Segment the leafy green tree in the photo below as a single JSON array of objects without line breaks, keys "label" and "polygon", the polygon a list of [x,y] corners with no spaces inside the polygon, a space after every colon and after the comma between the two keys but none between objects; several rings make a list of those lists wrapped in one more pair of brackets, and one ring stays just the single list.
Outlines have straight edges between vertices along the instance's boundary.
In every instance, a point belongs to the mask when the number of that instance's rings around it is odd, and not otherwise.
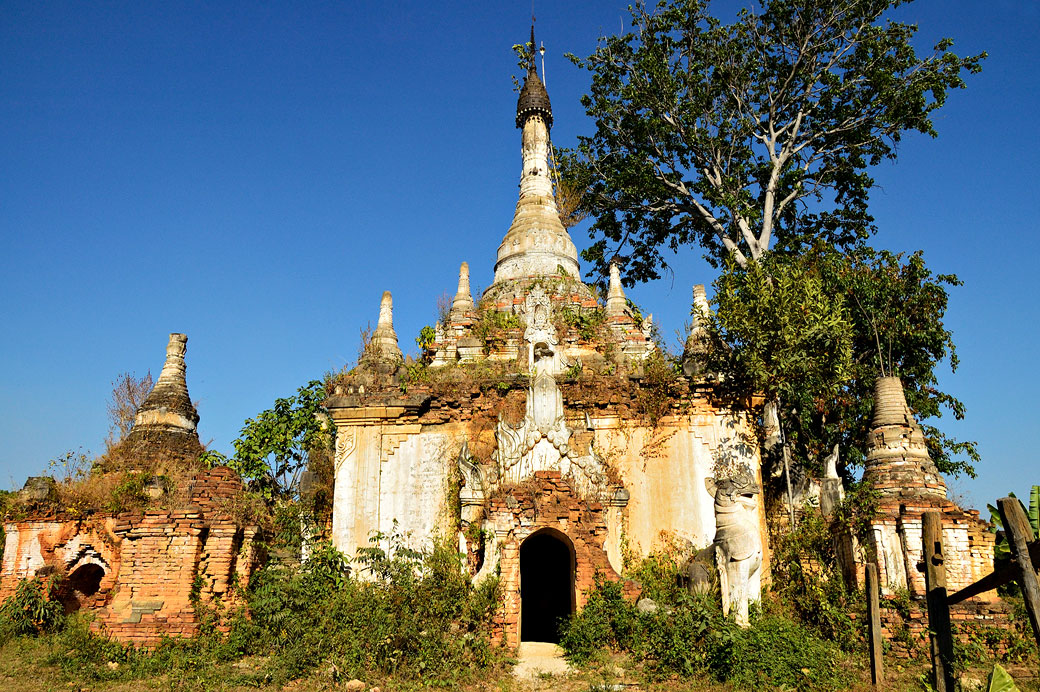
[{"label": "leafy green tree", "polygon": [[792,262],[766,256],[762,261],[750,260],[743,269],[731,263],[716,282],[716,309],[711,322],[715,347],[711,349],[711,370],[726,373],[721,383],[740,398],[750,391],[765,395],[768,406],[778,413],[779,435],[772,447],[779,445],[779,459],[766,459],[769,463],[782,460],[790,512],[794,518],[793,496],[790,475],[790,439],[797,430],[798,412],[806,408],[815,411],[827,410],[852,375],[852,325],[841,295],[830,290],[821,273],[808,256]]},{"label": "leafy green tree", "polygon": [[[974,463],[980,460],[975,443],[955,440],[928,422],[950,411],[958,419],[964,416],[964,404],[937,388],[936,367],[946,360],[954,370],[958,363],[952,335],[943,322],[948,300],[947,287],[961,284],[955,275],[934,275],[926,266],[920,252],[905,256],[860,245],[843,253],[822,244],[797,256],[772,253],[760,263],[752,261],[747,270],[732,266],[716,281],[716,339],[720,344],[712,366],[728,374],[725,383],[735,392],[757,391],[782,404],[779,417],[784,439],[796,462],[814,472],[821,470],[823,457],[838,445],[843,469],[851,470],[863,464],[862,442],[868,434],[874,402],[874,389],[878,373],[901,376],[908,403],[925,430],[932,457],[942,472],[974,474]],[[826,341],[815,341],[821,333],[834,337],[847,327],[848,361]],[[844,323],[828,314],[840,302]]]},{"label": "leafy green tree", "polygon": [[731,257],[741,268],[773,249],[795,249],[818,240],[841,247],[867,237],[875,229],[866,205],[873,181],[868,168],[894,156],[903,133],[914,131],[936,136],[930,114],[944,103],[950,90],[964,87],[963,74],[978,72],[983,55],[961,58],[949,51],[953,41],[943,38],[928,55],[919,56],[913,47],[914,25],[887,20],[885,14],[905,0],[763,0],[759,11],[743,10],[733,24],[724,24],[709,13],[707,0],[664,0],[652,10],[641,2],[632,9],[632,32],[602,39],[596,51],[585,60],[572,59],[592,72],[591,92],[582,102],[597,127],[592,136],[580,138],[579,156],[560,158],[568,167],[563,177],[588,185],[582,204],[596,218],[589,231],[595,242],[583,255],[604,275],[612,259],[625,265],[627,282],[657,278],[666,264],[662,251],[690,244],[704,247],[708,260],[719,266]]},{"label": "leafy green tree", "polygon": [[244,422],[239,438],[232,442],[236,452],[231,459],[210,451],[207,455],[208,463],[225,463],[239,473],[243,478],[251,481],[268,497],[294,498],[298,495],[300,475],[307,463],[309,455],[316,453],[328,453],[332,445],[333,431],[323,404],[326,395],[324,385],[318,381],[312,381],[299,388],[295,396],[276,399],[273,407]]},{"label": "leafy green tree", "polygon": [[[956,285],[956,277],[932,276],[917,254],[908,260],[866,248],[864,242],[876,229],[868,208],[872,166],[896,156],[896,145],[908,131],[936,135],[931,116],[952,90],[964,87],[964,74],[978,72],[985,54],[962,58],[951,52],[952,40],[941,39],[928,54],[919,55],[912,44],[917,27],[885,16],[903,0],[765,0],[727,25],[710,14],[707,0],[663,0],[654,9],[638,3],[632,10],[632,32],[604,38],[592,56],[576,62],[592,72],[591,92],[582,100],[596,127],[572,155],[560,157],[563,178],[585,190],[580,206],[595,218],[589,232],[595,243],[583,254],[603,274],[612,260],[624,264],[626,282],[656,279],[667,266],[663,251],[698,244],[716,267],[731,263],[746,273],[740,280],[766,281],[755,291],[749,283],[734,295],[786,309],[763,288],[772,285],[750,268],[757,262],[768,274],[789,260],[808,270],[801,257],[828,264],[812,270],[828,292],[848,293],[854,356],[843,386],[824,397],[822,383],[834,383],[825,361],[818,376],[764,384],[760,374],[782,372],[791,352],[770,356],[740,343],[739,354],[761,354],[736,365],[763,390],[783,396],[782,425],[800,459],[813,463],[838,443],[856,465],[878,370],[903,376],[910,406],[925,420],[947,410],[963,416],[961,402],[935,388],[934,367],[946,356],[955,368],[957,355],[941,317],[946,305],[945,285]],[[953,440],[924,423],[938,466],[945,471],[973,471],[970,463],[953,459],[961,452],[976,461],[974,445]],[[731,328],[750,329],[749,319],[759,319],[757,350],[788,317],[754,305],[730,306]]]},{"label": "leafy green tree", "polygon": [[823,400],[831,400],[850,377],[852,358],[852,326],[841,295],[831,293],[817,270],[806,262],[781,262],[750,260],[744,268],[731,265],[716,281],[714,335],[719,345],[713,352],[717,359],[714,367],[729,374],[728,384],[741,392],[760,392],[770,400],[790,401],[807,397]]},{"label": "leafy green tree", "polygon": [[828,419],[801,420],[806,453],[810,456],[837,443],[842,448],[846,463],[855,467],[863,462],[860,442],[866,438],[874,403],[873,396],[877,373],[901,377],[908,404],[923,427],[931,455],[941,472],[975,476],[974,464],[980,460],[975,443],[949,437],[930,422],[949,412],[961,420],[966,412],[962,402],[938,388],[936,369],[944,361],[955,371],[959,363],[952,335],[943,322],[948,303],[947,287],[962,285],[955,275],[933,274],[925,264],[921,251],[905,256],[860,245],[842,254],[834,251],[816,253],[831,290],[845,295],[853,325],[853,365],[848,383],[835,402]]}]

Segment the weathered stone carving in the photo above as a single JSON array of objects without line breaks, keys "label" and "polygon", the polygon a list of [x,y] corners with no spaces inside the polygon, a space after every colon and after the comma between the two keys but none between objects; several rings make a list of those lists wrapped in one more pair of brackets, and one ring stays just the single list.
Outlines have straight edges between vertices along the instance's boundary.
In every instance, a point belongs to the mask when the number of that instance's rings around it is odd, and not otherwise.
[{"label": "weathered stone carving", "polygon": [[485,474],[477,461],[473,459],[468,450],[468,444],[464,442],[457,458],[461,482],[460,491],[461,519],[468,524],[478,520],[485,500],[487,486],[491,485],[492,479],[485,479]]},{"label": "weathered stone carving", "polygon": [[739,465],[716,478],[705,478],[705,485],[708,491],[715,499],[716,531],[714,542],[722,595],[723,612],[727,615],[734,609],[736,622],[742,627],[748,627],[748,606],[750,601],[760,599],[760,573],[762,562],[762,546],[756,498],[760,491],[754,477],[745,465]]},{"label": "weathered stone carving", "polygon": [[355,426],[343,426],[338,428],[335,441],[335,452],[334,461],[337,472],[356,447],[357,441],[357,430]]},{"label": "weathered stone carving", "polygon": [[536,287],[526,296],[524,313],[527,326],[524,337],[528,347],[531,381],[528,389],[525,416],[519,426],[513,427],[500,416],[496,429],[497,448],[494,457],[501,482],[518,483],[540,470],[559,470],[563,476],[570,478],[575,489],[595,496],[606,489],[607,483],[602,461],[591,448],[586,455],[575,455],[569,444],[572,432],[566,424],[562,393],[555,378],[571,365],[564,359],[552,318],[551,299],[541,287]]},{"label": "weathered stone carving", "polygon": [[46,502],[57,499],[56,481],[52,477],[46,476],[28,477],[19,495],[21,500],[29,504]]},{"label": "weathered stone carving", "polygon": [[531,382],[528,390],[525,417],[518,427],[512,427],[500,417],[496,430],[498,446],[495,456],[502,480],[516,484],[536,471],[559,468],[560,459],[568,453],[567,443],[571,433],[564,421],[563,398],[554,376],[566,368],[555,327],[551,320],[551,301],[543,289],[537,287],[527,295],[524,311],[527,327],[523,336],[528,346],[528,361],[531,365]]}]

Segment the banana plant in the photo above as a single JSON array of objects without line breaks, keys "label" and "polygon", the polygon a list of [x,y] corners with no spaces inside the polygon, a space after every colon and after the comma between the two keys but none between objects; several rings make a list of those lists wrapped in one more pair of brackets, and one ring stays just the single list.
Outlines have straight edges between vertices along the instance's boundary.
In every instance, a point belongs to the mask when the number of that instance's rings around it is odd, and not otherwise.
[{"label": "banana plant", "polygon": [[[994,560],[998,562],[1010,559],[1010,548],[1006,536],[999,511],[993,504],[986,504],[991,514],[990,520],[991,529],[997,536],[994,548]],[[1034,538],[1040,538],[1040,485],[1033,485],[1030,491],[1029,506],[1027,514]],[[1014,493],[1010,491],[1009,497],[1016,497]]]},{"label": "banana plant", "polygon": [[[987,692],[1019,692],[1019,688],[1015,684],[1013,679],[1003,667],[996,663],[989,677]],[[1035,491],[1037,486],[1033,486]]]}]

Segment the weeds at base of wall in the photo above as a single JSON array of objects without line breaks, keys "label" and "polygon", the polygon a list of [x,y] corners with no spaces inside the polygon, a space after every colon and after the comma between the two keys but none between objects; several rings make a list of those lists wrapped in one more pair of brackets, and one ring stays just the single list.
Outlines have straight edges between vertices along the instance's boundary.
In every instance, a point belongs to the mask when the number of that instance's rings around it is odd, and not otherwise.
[{"label": "weeds at base of wall", "polygon": [[[396,679],[424,684],[462,684],[499,662],[502,653],[490,644],[492,614],[499,604],[495,579],[474,587],[459,569],[460,557],[454,547],[442,543],[426,552],[371,549],[361,562],[368,578],[352,576],[347,558],[327,544],[317,546],[308,561],[298,566],[272,563],[254,575],[247,593],[249,609],[207,614],[205,605],[198,605],[204,616],[198,636],[190,639],[163,639],[152,651],[122,644],[91,631],[90,615],[77,613],[66,618],[50,584],[30,579],[0,609],[0,645],[32,637],[47,645],[49,665],[59,666],[67,676],[84,681],[126,681],[163,676],[171,678],[227,682],[244,685],[276,684],[334,669],[344,679]],[[256,664],[217,672],[217,667],[246,658]]]},{"label": "weeds at base of wall", "polygon": [[749,690],[780,689],[842,690],[850,687],[855,677],[844,653],[810,629],[787,617],[754,608],[751,628],[740,630],[732,620],[723,617],[717,595],[692,596],[682,591],[671,603],[660,603],[654,612],[643,612],[623,598],[621,585],[617,582],[598,580],[585,608],[566,623],[561,642],[571,660],[579,664],[592,660],[604,649],[628,652],[642,667],[647,679],[658,680],[676,677],[688,679],[703,676]]},{"label": "weeds at base of wall", "polygon": [[[863,592],[848,589],[844,581],[835,548],[836,537],[831,528],[832,524],[817,511],[808,509],[802,513],[797,529],[782,534],[775,543],[773,566],[773,585],[778,598],[771,601],[779,607],[785,608],[794,619],[810,627],[827,640],[835,642],[843,651],[859,650],[865,637],[864,627],[866,608]],[[858,502],[859,498],[854,488],[846,499],[846,506]],[[839,520],[844,527],[855,524],[846,517]],[[836,516],[846,516],[836,511]]]},{"label": "weeds at base of wall", "polygon": [[57,576],[43,577],[20,581],[15,593],[0,605],[0,645],[13,637],[22,636],[39,636],[60,630],[65,624],[64,607],[58,596],[59,580]]}]

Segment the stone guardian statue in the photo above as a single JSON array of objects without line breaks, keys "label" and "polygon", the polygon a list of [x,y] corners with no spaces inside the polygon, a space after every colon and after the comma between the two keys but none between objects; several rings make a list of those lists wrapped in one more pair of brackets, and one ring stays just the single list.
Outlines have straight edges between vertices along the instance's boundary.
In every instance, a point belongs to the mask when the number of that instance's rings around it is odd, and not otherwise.
[{"label": "stone guardian statue", "polygon": [[714,542],[716,564],[719,572],[723,611],[726,616],[733,609],[737,624],[742,627],[749,626],[748,613],[749,602],[760,599],[761,585],[761,571],[763,550],[757,508],[757,497],[760,492],[754,477],[746,466],[742,465],[725,474],[718,473],[719,478],[705,478],[707,492],[713,496],[717,527]]}]

